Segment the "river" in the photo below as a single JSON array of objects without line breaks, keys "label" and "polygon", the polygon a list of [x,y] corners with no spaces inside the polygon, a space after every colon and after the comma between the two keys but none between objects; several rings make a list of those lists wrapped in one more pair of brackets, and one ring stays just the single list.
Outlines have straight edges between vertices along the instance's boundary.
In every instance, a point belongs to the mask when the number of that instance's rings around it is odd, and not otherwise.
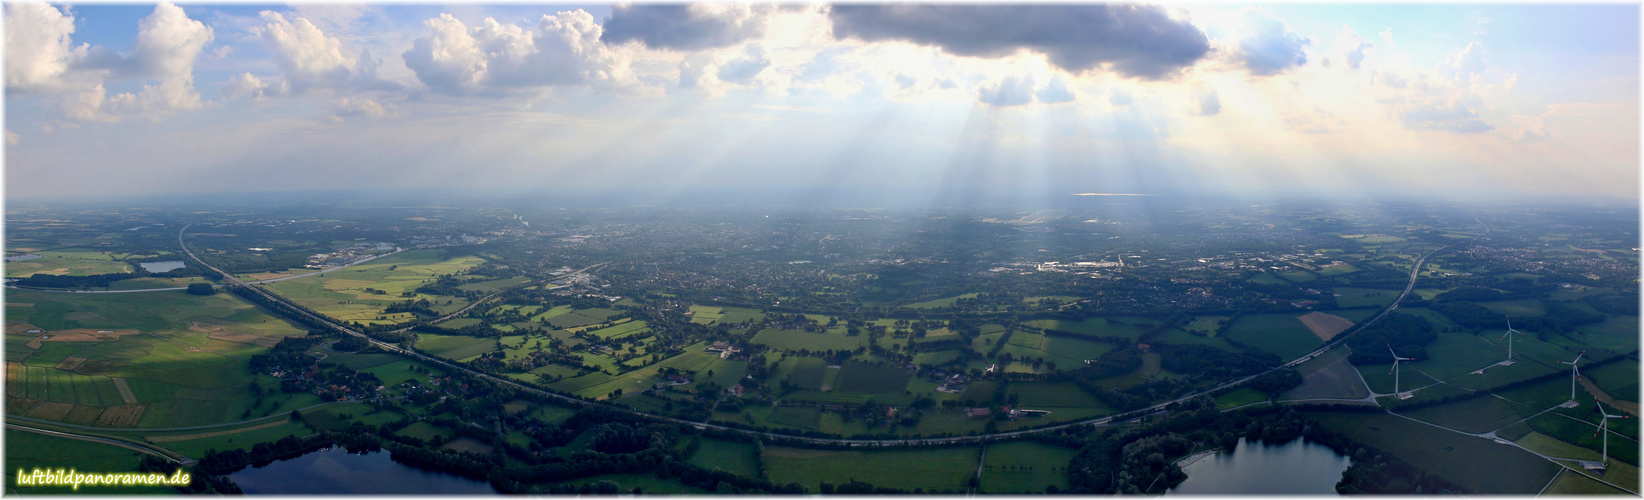
[{"label": "river", "polygon": [[1243,495],[1247,494],[1268,495],[1337,495],[1334,486],[1341,478],[1341,473],[1352,463],[1348,457],[1337,454],[1330,448],[1301,439],[1280,445],[1269,445],[1242,439],[1232,453],[1219,452],[1181,467],[1189,478],[1166,493],[1170,495],[1198,494],[1203,495]]},{"label": "river", "polygon": [[362,454],[349,453],[340,447],[332,447],[257,467],[248,467],[229,475],[247,494],[298,495],[318,494],[323,495],[363,494],[386,495],[439,494],[456,495],[487,495],[499,493],[487,482],[474,480],[450,474],[423,470],[392,461],[388,451],[380,451]]}]

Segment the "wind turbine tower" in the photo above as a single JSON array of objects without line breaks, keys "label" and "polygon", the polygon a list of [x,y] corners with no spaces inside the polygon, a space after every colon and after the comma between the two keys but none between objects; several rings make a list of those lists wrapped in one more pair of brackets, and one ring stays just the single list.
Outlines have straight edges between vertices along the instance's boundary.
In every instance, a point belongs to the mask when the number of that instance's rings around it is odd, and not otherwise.
[{"label": "wind turbine tower", "polygon": [[[1604,434],[1602,460],[1596,464],[1598,469],[1603,469],[1607,467],[1607,443],[1608,433],[1607,423],[1609,419],[1616,418],[1631,418],[1625,415],[1611,415],[1604,411],[1601,404],[1595,399],[1595,404],[1602,416],[1601,422],[1595,436],[1599,434]],[[1593,466],[1585,464],[1587,469],[1596,469]]]},{"label": "wind turbine tower", "polygon": [[1513,350],[1512,346],[1513,342],[1512,335],[1514,333],[1522,333],[1515,330],[1511,327],[1510,318],[1504,315],[1504,317],[1507,321],[1508,329],[1504,336],[1502,336],[1508,340],[1508,356],[1506,360],[1497,364],[1504,366],[1515,364],[1513,357]]},{"label": "wind turbine tower", "polygon": [[1401,361],[1407,361],[1414,360],[1414,358],[1401,358],[1394,352],[1388,343],[1388,348],[1394,359],[1393,368],[1391,372],[1395,377],[1395,395],[1400,399],[1409,399],[1413,395],[1407,392],[1401,392],[1399,389],[1399,365]]},{"label": "wind turbine tower", "polygon": [[1569,364],[1572,368],[1572,382],[1571,397],[1569,401],[1559,406],[1561,407],[1570,408],[1578,405],[1575,400],[1576,396],[1576,387],[1579,376],[1579,369],[1577,364],[1586,351],[1582,351],[1575,360],[1568,362],[1558,361],[1562,364]]}]

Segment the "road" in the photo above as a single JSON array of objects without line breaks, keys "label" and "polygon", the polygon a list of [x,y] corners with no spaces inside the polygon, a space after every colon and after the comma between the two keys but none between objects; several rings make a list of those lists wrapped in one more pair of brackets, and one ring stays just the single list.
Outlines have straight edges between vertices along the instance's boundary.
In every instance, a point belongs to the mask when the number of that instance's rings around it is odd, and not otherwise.
[{"label": "road", "polygon": [[[701,429],[713,429],[750,435],[825,444],[839,444],[855,446],[933,445],[999,439],[1053,431],[1084,425],[1099,426],[1113,424],[1112,416],[1095,418],[1030,429],[976,435],[939,438],[879,439],[849,439],[804,437],[730,427],[708,423],[690,421],[629,410],[613,405],[605,405],[609,409],[631,414],[647,419],[691,426]],[[183,237],[190,224],[179,230],[179,244],[186,255],[208,269],[221,273],[231,285],[241,286],[271,301],[291,306],[297,313],[349,335],[362,338],[383,350],[455,370],[534,394],[579,405],[590,406],[595,404],[582,399],[542,390],[507,379],[480,372],[444,359],[426,355],[373,339],[362,333],[325,318],[299,309],[283,298],[252,286],[207,264],[188,249]],[[1421,255],[1412,266],[1409,282],[1397,299],[1379,314],[1348,331],[1311,353],[1277,367],[1139,410],[1141,414],[1157,412],[1169,406],[1231,387],[1276,370],[1292,367],[1330,350],[1348,337],[1390,313],[1411,293],[1425,260],[1450,246],[1446,245]],[[1490,228],[1485,224],[1486,232],[1473,240],[1489,234]]]}]

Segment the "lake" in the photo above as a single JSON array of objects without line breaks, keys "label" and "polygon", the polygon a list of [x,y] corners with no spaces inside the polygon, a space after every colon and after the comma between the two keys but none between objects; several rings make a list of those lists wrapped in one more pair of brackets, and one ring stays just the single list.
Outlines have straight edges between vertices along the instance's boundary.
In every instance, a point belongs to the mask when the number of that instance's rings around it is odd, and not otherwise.
[{"label": "lake", "polygon": [[18,262],[36,259],[40,258],[43,256],[31,254],[18,255],[20,256],[6,257],[4,260],[7,262]]},{"label": "lake", "polygon": [[139,264],[145,270],[151,273],[161,273],[185,267],[185,263],[179,259],[174,261],[151,262]]},{"label": "lake", "polygon": [[1341,480],[1341,473],[1351,465],[1349,457],[1337,454],[1329,448],[1300,438],[1283,445],[1271,445],[1242,440],[1232,453],[1220,452],[1200,459],[1182,468],[1188,477],[1185,481],[1168,491],[1169,495],[1195,494],[1204,495],[1284,494],[1299,495],[1337,495],[1334,486]]},{"label": "lake", "polygon": [[306,494],[340,495],[347,494],[408,495],[417,494],[488,495],[499,493],[487,482],[474,480],[450,474],[423,470],[392,461],[387,450],[355,455],[339,447],[332,447],[255,468],[249,467],[229,475],[247,494],[264,494],[283,495]]}]

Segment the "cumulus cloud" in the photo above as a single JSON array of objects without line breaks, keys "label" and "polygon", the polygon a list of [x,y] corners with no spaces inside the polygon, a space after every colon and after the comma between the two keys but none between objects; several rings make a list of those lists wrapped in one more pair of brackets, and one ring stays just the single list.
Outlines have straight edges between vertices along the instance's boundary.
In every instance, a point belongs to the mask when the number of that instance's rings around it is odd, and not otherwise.
[{"label": "cumulus cloud", "polygon": [[1461,133],[1478,133],[1492,130],[1495,128],[1479,117],[1476,107],[1457,101],[1451,101],[1414,106],[1400,111],[1400,119],[1405,128],[1412,130],[1440,130]]},{"label": "cumulus cloud", "polygon": [[1463,74],[1483,72],[1488,66],[1483,47],[1480,43],[1475,41],[1470,43],[1458,53],[1449,55],[1440,63],[1439,67],[1454,74]]},{"label": "cumulus cloud", "polygon": [[1342,32],[1337,38],[1335,44],[1338,51],[1345,51],[1344,55],[1349,68],[1356,70],[1360,68],[1366,56],[1365,50],[1375,46],[1349,26],[1344,26]]},{"label": "cumulus cloud", "polygon": [[1254,75],[1267,76],[1281,73],[1291,68],[1305,65],[1307,61],[1304,48],[1312,43],[1308,38],[1290,31],[1283,22],[1250,12],[1247,16],[1247,25],[1251,33],[1239,42],[1239,50],[1238,57],[1248,72]]},{"label": "cumulus cloud", "polygon": [[1217,93],[1211,90],[1204,90],[1199,92],[1198,97],[1198,108],[1196,114],[1200,116],[1213,116],[1218,114],[1221,110],[1221,104]]},{"label": "cumulus cloud", "polygon": [[898,87],[905,90],[910,89],[918,82],[918,78],[904,74],[899,73],[894,77],[894,81],[898,84]]},{"label": "cumulus cloud", "polygon": [[717,75],[720,80],[730,82],[744,82],[749,81],[772,64],[766,56],[762,47],[751,44],[745,50],[745,54],[741,57],[727,62],[719,66]]},{"label": "cumulus cloud", "polygon": [[612,15],[605,19],[601,40],[614,45],[635,40],[653,49],[668,49],[686,51],[727,47],[762,37],[769,18],[779,9],[773,5],[754,5],[725,2],[720,3],[666,4],[618,4],[612,6]]},{"label": "cumulus cloud", "polygon": [[336,117],[361,117],[380,118],[393,113],[391,108],[370,99],[345,97],[332,101],[332,107]]},{"label": "cumulus cloud", "polygon": [[75,30],[73,15],[65,8],[61,12],[55,7],[42,3],[5,3],[4,8],[6,89],[8,93],[59,90],[74,85],[67,81],[72,66],[87,57],[88,45],[73,46],[71,36]]},{"label": "cumulus cloud", "polygon": [[1077,98],[1067,87],[1062,78],[1056,77],[1051,80],[1046,86],[1035,93],[1035,96],[1039,102],[1047,104],[1055,104],[1072,102]]},{"label": "cumulus cloud", "polygon": [[1164,78],[1194,64],[1210,51],[1206,34],[1185,20],[1172,19],[1161,7],[1137,5],[995,5],[919,4],[859,5],[833,5],[829,13],[835,38],[870,41],[904,41],[941,47],[946,52],[961,56],[994,58],[1008,56],[1024,49],[1046,54],[1052,64],[1069,71],[1080,72],[1107,67],[1125,76],[1152,79]]},{"label": "cumulus cloud", "polygon": [[542,17],[535,25],[529,27],[501,23],[487,17],[481,25],[470,28],[448,13],[424,21],[430,35],[415,40],[411,49],[402,54],[404,61],[422,83],[436,92],[454,95],[499,95],[516,89],[554,85],[573,85],[600,83],[622,86],[636,83],[626,58],[612,51],[599,41],[603,31],[590,14],[581,9]]},{"label": "cumulus cloud", "polygon": [[9,128],[5,130],[5,142],[7,146],[17,146],[20,142],[20,136],[9,129]]},{"label": "cumulus cloud", "polygon": [[299,93],[313,87],[350,87],[384,89],[398,88],[397,84],[381,80],[376,74],[376,68],[381,62],[372,58],[367,50],[355,56],[344,49],[340,40],[323,32],[320,28],[304,17],[296,17],[289,20],[282,14],[271,11],[264,11],[259,14],[266,24],[252,28],[251,32],[259,36],[284,75],[292,92]]},{"label": "cumulus cloud", "polygon": [[[48,95],[72,118],[83,120],[117,120],[123,115],[141,114],[156,117],[180,110],[196,109],[205,106],[193,85],[193,67],[203,50],[214,38],[213,30],[198,21],[189,19],[183,9],[163,1],[148,15],[139,20],[136,38],[129,54],[85,44],[72,46],[73,16],[69,11],[39,4],[9,4],[6,8],[6,66],[8,91],[23,92],[37,91]],[[104,82],[124,79],[148,80],[138,92],[107,95]]]},{"label": "cumulus cloud", "polygon": [[277,85],[272,84],[248,72],[247,72],[239,75],[232,76],[222,84],[220,91],[222,96],[228,100],[251,99],[258,99],[270,96],[284,94],[286,90],[284,86],[286,82],[282,81]]},{"label": "cumulus cloud", "polygon": [[1032,87],[1034,83],[1031,78],[1027,77],[1010,76],[996,82],[982,84],[978,88],[978,100],[983,103],[1000,107],[1004,107],[1024,105],[1033,102],[1034,96]]}]

